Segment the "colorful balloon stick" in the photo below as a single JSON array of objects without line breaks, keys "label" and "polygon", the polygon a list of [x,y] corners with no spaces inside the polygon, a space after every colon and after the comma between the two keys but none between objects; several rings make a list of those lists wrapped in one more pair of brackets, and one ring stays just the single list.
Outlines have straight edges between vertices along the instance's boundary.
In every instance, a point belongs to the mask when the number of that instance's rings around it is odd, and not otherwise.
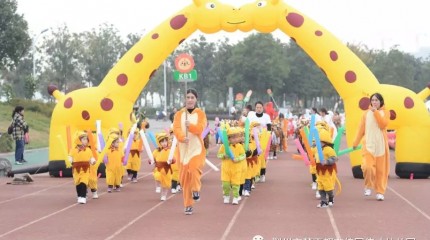
[{"label": "colorful balloon stick", "polygon": [[145,133],[142,128],[139,133],[140,133],[143,143],[145,149],[150,160],[151,165],[153,165],[155,163],[153,155],[146,137]]},{"label": "colorful balloon stick", "polygon": [[301,131],[299,131],[302,138],[303,143],[305,146],[306,151],[308,154],[308,156],[312,166],[314,166],[316,165],[314,157],[312,153],[312,150],[304,131],[303,129],[303,128],[299,130]]},{"label": "colorful balloon stick", "polygon": [[300,142],[299,139],[295,139],[294,141],[300,154],[301,155],[306,166],[309,166],[310,164],[310,163],[309,159]]},{"label": "colorful balloon stick", "polygon": [[341,149],[337,155],[339,156],[350,153],[351,152],[356,150],[360,150],[362,147],[362,145],[358,145],[360,146],[357,146],[357,148],[350,147],[346,149],[342,150]]},{"label": "colorful balloon stick", "polygon": [[345,129],[344,126],[343,126],[338,129],[337,134],[333,143],[334,146],[333,147],[337,155],[338,155],[341,142],[341,140],[343,133]]},{"label": "colorful balloon stick", "polygon": [[166,161],[170,164],[172,161],[174,154],[174,153],[176,149],[177,143],[177,139],[174,135],[172,142],[172,143],[168,157],[168,161]]},{"label": "colorful balloon stick", "polygon": [[249,149],[249,140],[250,122],[248,118],[245,121],[245,141],[244,139],[245,145],[245,151],[248,151]]},{"label": "colorful balloon stick", "polygon": [[131,146],[133,142],[134,138],[134,133],[137,127],[137,123],[133,124],[129,134],[126,140],[125,144],[126,148],[124,150],[125,152],[123,164],[125,166],[127,165],[129,156],[130,154]]}]

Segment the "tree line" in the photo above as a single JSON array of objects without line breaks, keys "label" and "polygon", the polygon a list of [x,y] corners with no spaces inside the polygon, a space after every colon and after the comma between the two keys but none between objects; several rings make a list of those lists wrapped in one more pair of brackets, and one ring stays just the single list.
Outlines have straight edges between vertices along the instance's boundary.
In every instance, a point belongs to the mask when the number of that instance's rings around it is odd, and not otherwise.
[{"label": "tree line", "polygon": [[[233,44],[228,37],[210,43],[203,34],[183,42],[166,60],[167,96],[164,100],[164,73],[163,64],[142,91],[141,96],[152,100],[144,101],[145,107],[154,107],[155,98],[171,107],[178,107],[183,102],[184,84],[173,81],[174,61],[176,56],[184,52],[192,54],[199,77],[197,81],[188,83],[188,87],[196,88],[200,94],[199,105],[211,109],[228,105],[228,88],[232,87],[235,94],[240,92],[244,94],[249,90],[254,90],[251,99],[270,100],[266,90],[270,88],[273,92],[274,100],[281,106],[285,103],[293,107],[323,106],[330,108],[339,100],[339,96],[325,75],[305,52],[292,41],[286,42],[276,38],[271,34],[255,33]],[[16,14],[16,0],[4,0],[0,4],[0,77],[3,81],[1,86],[0,97],[9,100],[15,98],[33,99],[38,92],[42,99],[52,101],[46,90],[48,84],[54,84],[65,93],[81,88],[98,85],[107,73],[124,54],[143,36],[139,33],[130,33],[124,39],[116,27],[107,23],[101,25],[96,29],[79,33],[73,33],[64,25],[45,33],[34,51],[24,16]],[[347,44],[349,48],[367,65],[381,83],[402,86],[418,92],[428,85],[430,77],[430,58],[418,58],[395,47],[388,50],[369,49],[368,46]],[[33,77],[33,55],[35,51],[39,57],[35,59],[35,73]]]}]

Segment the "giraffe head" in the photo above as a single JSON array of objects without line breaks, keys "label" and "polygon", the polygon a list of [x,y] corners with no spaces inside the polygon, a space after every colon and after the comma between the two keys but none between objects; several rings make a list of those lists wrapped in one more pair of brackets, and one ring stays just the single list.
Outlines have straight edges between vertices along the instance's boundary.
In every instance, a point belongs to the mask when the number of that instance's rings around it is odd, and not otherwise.
[{"label": "giraffe head", "polygon": [[240,22],[237,16],[238,10],[230,5],[224,4],[216,0],[193,0],[193,4],[190,5],[185,11],[184,17],[188,20],[193,22],[199,30],[205,33],[214,33],[223,30],[228,32],[232,32],[237,30],[238,25]]},{"label": "giraffe head", "polygon": [[249,31],[253,29],[265,33],[269,33],[275,31],[279,26],[279,21],[282,17],[286,15],[286,7],[281,0],[258,0],[254,2],[246,4],[239,9],[245,17],[242,24],[239,25],[239,30],[244,31]]}]

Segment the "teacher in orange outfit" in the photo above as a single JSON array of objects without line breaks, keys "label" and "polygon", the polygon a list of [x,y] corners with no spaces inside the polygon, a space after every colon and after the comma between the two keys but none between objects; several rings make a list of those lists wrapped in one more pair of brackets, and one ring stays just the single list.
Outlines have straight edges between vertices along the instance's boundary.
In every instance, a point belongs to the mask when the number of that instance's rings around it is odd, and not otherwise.
[{"label": "teacher in orange outfit", "polygon": [[375,93],[370,96],[370,108],[363,115],[357,134],[355,141],[353,143],[353,148],[357,147],[363,138],[362,147],[363,160],[361,168],[363,172],[365,189],[364,190],[364,195],[369,197],[372,193],[372,189],[376,191],[376,199],[379,201],[383,201],[388,181],[388,177],[390,169],[390,160],[387,133],[387,127],[390,115],[389,111],[384,108],[384,99],[380,93]]},{"label": "teacher in orange outfit", "polygon": [[179,153],[179,157],[178,162],[180,170],[180,181],[183,191],[183,197],[186,216],[193,214],[193,203],[200,200],[201,179],[202,171],[205,162],[206,152],[201,135],[207,124],[207,119],[205,114],[201,109],[197,108],[197,101],[198,95],[196,90],[191,88],[186,90],[186,98],[185,107],[175,113],[173,124],[173,132],[179,142],[177,146]]}]

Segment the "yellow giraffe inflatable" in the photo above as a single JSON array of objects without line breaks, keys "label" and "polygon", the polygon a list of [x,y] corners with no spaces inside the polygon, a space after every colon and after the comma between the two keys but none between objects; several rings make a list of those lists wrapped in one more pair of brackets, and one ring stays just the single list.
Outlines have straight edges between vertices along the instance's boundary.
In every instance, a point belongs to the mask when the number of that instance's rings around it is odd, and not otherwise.
[{"label": "yellow giraffe inflatable", "polygon": [[[56,176],[55,171],[64,168],[64,154],[57,148],[58,135],[66,141],[66,126],[70,126],[72,132],[78,129],[95,129],[95,120],[102,119],[103,132],[121,122],[127,130],[130,125],[129,116],[133,105],[139,94],[158,67],[178,45],[198,29],[204,33],[213,33],[223,30],[227,32],[256,30],[265,33],[279,29],[292,38],[315,62],[326,75],[344,101],[347,120],[347,143],[352,143],[362,113],[369,105],[369,96],[375,92],[380,92],[385,98],[386,106],[390,111],[391,120],[388,127],[397,131],[396,156],[396,174],[401,177],[407,177],[413,172],[415,177],[428,177],[430,173],[430,150],[427,146],[430,142],[430,117],[423,102],[430,94],[430,85],[418,94],[401,87],[381,84],[359,58],[327,30],[300,12],[279,0],[262,0],[247,4],[238,9],[215,0],[193,0],[191,5],[186,7],[151,31],[125,54],[107,75],[98,87],[82,89],[64,95],[52,87],[48,90],[59,100],[53,112],[51,124],[49,157],[51,174]],[[350,154],[352,169],[354,177],[361,177],[361,154],[357,151]]]}]

